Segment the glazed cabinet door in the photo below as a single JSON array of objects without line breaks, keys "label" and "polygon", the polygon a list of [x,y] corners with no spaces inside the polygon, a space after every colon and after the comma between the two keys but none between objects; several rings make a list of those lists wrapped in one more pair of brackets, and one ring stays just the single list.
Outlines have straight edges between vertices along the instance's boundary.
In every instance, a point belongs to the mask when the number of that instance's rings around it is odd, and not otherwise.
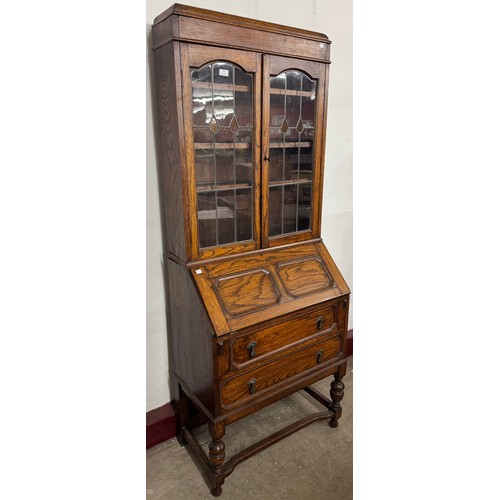
[{"label": "glazed cabinet door", "polygon": [[260,248],[261,218],[260,188],[261,80],[261,55],[247,51],[183,44],[181,48],[182,66],[184,125],[187,177],[186,189],[191,213],[189,229],[193,259],[201,259],[227,255]]},{"label": "glazed cabinet door", "polygon": [[264,56],[263,65],[262,172],[262,243],[265,248],[319,237],[320,227],[322,180],[324,148],[324,132],[326,128],[325,93],[327,82],[327,65],[313,62],[275,56]]}]

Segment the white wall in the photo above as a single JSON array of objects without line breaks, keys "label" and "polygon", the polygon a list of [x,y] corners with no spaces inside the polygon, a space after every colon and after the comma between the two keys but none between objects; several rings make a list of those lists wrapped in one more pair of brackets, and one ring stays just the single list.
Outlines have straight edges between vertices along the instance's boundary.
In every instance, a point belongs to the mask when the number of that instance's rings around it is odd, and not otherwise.
[{"label": "white wall", "polygon": [[[322,237],[352,291],[352,61],[352,0],[232,0],[198,1],[182,0],[181,3],[228,13],[325,33],[332,40],[328,118],[328,128],[326,148],[322,230]],[[147,283],[147,411],[158,407],[169,401],[165,303],[163,284],[161,232],[155,155],[149,66],[153,62],[148,51],[147,86]],[[146,8],[148,37],[154,17],[175,3],[170,0],[147,0]],[[352,328],[352,295],[349,328]]]}]

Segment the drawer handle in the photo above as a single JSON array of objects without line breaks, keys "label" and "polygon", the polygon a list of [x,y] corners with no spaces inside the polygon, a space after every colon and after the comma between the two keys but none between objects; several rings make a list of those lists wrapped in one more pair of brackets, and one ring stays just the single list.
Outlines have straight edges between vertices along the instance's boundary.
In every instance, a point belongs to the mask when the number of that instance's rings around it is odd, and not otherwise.
[{"label": "drawer handle", "polygon": [[324,318],[323,316],[319,316],[316,321],[317,329],[319,330],[323,329],[324,322]]},{"label": "drawer handle", "polygon": [[256,391],[256,380],[257,379],[253,378],[248,382],[249,389],[249,393],[251,394],[254,394]]},{"label": "drawer handle", "polygon": [[316,353],[316,359],[318,364],[322,362],[323,358],[324,351],[322,350],[320,350],[320,351]]},{"label": "drawer handle", "polygon": [[256,355],[256,350],[257,342],[255,341],[251,341],[247,346],[248,353],[250,357],[255,357]]}]

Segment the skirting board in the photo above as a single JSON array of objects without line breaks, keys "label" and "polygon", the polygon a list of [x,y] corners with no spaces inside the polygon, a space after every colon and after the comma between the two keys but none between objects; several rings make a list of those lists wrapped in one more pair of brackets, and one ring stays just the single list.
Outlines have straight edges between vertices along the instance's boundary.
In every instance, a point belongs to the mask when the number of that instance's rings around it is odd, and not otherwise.
[{"label": "skirting board", "polygon": [[146,448],[148,449],[176,436],[176,428],[175,413],[171,403],[168,403],[160,407],[146,413]]},{"label": "skirting board", "polygon": [[[146,448],[148,449],[167,440],[175,437],[176,431],[175,413],[171,403],[168,403],[160,407],[146,413]],[[346,356],[353,356],[353,330],[349,330],[348,333],[346,349]]]}]

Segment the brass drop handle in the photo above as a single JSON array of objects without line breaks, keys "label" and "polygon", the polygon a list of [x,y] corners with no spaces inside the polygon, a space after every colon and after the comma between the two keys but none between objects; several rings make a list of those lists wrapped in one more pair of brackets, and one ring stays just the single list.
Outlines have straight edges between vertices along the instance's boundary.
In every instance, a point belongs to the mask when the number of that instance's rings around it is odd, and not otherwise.
[{"label": "brass drop handle", "polygon": [[256,350],[257,342],[255,341],[251,341],[247,346],[248,353],[250,357],[255,357],[256,355]]},{"label": "brass drop handle", "polygon": [[248,382],[249,389],[249,393],[251,394],[254,394],[256,391],[256,380],[257,379],[253,378]]},{"label": "brass drop handle", "polygon": [[317,329],[319,330],[323,329],[324,322],[324,318],[323,316],[319,316],[316,321]]},{"label": "brass drop handle", "polygon": [[318,364],[322,362],[324,352],[325,351],[321,350],[320,351],[316,353],[316,359]]},{"label": "brass drop handle", "polygon": [[270,157],[268,156],[264,156],[264,161],[269,161],[270,159]]}]

